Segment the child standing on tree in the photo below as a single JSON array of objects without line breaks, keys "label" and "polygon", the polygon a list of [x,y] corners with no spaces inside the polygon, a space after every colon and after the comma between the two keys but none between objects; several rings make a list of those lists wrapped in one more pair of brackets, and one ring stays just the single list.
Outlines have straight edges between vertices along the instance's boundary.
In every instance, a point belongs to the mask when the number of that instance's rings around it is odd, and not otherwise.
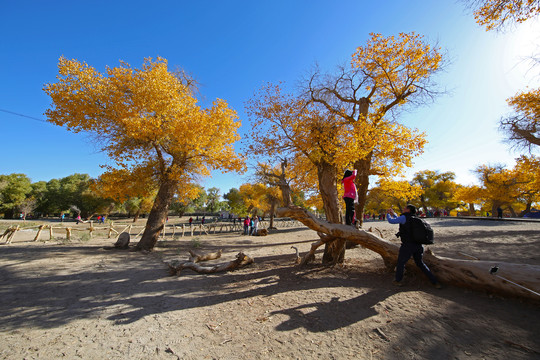
[{"label": "child standing on tree", "polygon": [[354,204],[357,200],[357,191],[354,182],[357,172],[357,170],[352,171],[347,169],[344,174],[342,182],[344,189],[344,195],[343,197],[345,201],[346,206],[345,219],[347,225],[351,225],[353,221],[354,215]]}]

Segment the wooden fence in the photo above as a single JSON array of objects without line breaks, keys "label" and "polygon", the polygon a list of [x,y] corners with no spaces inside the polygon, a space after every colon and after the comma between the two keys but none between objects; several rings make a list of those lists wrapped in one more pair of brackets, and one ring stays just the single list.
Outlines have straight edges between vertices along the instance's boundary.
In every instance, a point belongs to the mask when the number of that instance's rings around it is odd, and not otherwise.
[{"label": "wooden fence", "polygon": [[[116,227],[113,221],[107,226],[95,226],[91,220],[88,227],[80,228],[47,224],[36,225],[25,227],[19,225],[9,227],[0,237],[0,241],[5,238],[5,244],[10,244],[18,231],[38,229],[33,241],[39,241],[43,234],[46,233],[51,241],[55,239],[55,233],[65,233],[65,240],[71,240],[75,232],[84,233],[88,233],[90,239],[94,237],[96,231],[102,231],[107,233],[107,238],[112,238],[113,232],[116,238],[121,232],[128,232],[131,236],[133,230],[140,229],[133,238],[134,241],[141,235],[146,227],[145,225],[125,224]],[[234,222],[224,221],[222,222],[213,222],[206,224],[170,224],[165,224],[160,236],[162,240],[169,239],[173,240],[177,237],[184,237],[189,234],[192,237],[198,234],[198,236],[220,233],[241,232],[245,230],[242,222]],[[287,219],[274,219],[274,226],[278,228],[284,228],[305,226],[296,220],[285,218]],[[267,229],[269,225],[269,221],[260,221],[258,229]],[[116,229],[122,229],[121,231]]]}]

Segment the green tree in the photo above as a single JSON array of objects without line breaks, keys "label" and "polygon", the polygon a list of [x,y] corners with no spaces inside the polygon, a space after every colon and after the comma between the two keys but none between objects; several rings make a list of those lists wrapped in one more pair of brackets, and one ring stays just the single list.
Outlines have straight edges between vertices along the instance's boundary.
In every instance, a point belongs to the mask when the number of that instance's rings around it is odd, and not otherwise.
[{"label": "green tree", "polygon": [[432,210],[443,209],[449,211],[458,206],[458,202],[454,199],[454,194],[458,186],[454,181],[456,175],[452,172],[446,172],[440,173],[437,171],[426,170],[415,173],[412,183],[420,186],[422,190],[422,194],[420,196],[420,204],[426,214],[430,208]]},{"label": "green tree", "polygon": [[231,212],[237,216],[247,213],[247,209],[243,200],[242,195],[237,188],[231,188],[228,192],[223,195],[223,197],[226,201],[229,207]]},{"label": "green tree", "polygon": [[220,209],[220,200],[219,189],[215,187],[212,187],[207,190],[206,206],[206,210],[211,213],[215,213],[222,209]]},{"label": "green tree", "polygon": [[19,206],[21,206],[32,190],[31,181],[25,174],[20,174],[15,173],[8,175],[0,175],[0,213],[3,213],[5,218],[14,218]]}]

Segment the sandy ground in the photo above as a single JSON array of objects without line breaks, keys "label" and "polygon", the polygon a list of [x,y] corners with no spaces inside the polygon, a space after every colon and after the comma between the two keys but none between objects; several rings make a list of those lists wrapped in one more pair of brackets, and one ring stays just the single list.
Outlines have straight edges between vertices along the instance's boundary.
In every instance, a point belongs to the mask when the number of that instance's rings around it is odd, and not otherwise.
[{"label": "sandy ground", "polygon": [[[406,273],[404,287],[397,288],[392,285],[393,274],[385,270],[379,256],[363,248],[349,249],[343,266],[326,267],[316,264],[301,268],[294,265],[294,245],[304,253],[318,236],[306,227],[282,228],[266,237],[252,237],[229,233],[160,241],[154,253],[102,250],[112,241],[103,237],[86,241],[30,242],[36,232],[29,231],[18,233],[12,244],[0,246],[0,359],[367,359],[540,359],[540,303],[499,297],[484,293],[447,286],[441,290],[435,289],[420,275]],[[518,262],[540,265],[540,223],[499,222],[453,219],[431,220],[437,239],[431,250],[441,255],[462,258],[460,252],[486,260]],[[179,276],[169,276],[164,261],[186,258],[189,248],[201,253],[223,249],[222,263],[233,259],[240,250],[255,258],[255,263],[246,268],[228,273],[201,275],[187,270]],[[385,238],[395,241],[396,226],[380,222],[369,222],[364,226],[377,228]]]}]

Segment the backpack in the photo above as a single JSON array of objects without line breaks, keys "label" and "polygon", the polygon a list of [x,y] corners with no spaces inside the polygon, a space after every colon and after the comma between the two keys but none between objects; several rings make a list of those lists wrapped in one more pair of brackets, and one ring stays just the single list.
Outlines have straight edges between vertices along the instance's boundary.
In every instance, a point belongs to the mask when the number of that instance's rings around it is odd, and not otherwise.
[{"label": "backpack", "polygon": [[434,244],[434,233],[430,225],[424,220],[416,216],[410,216],[410,223],[411,237],[412,241],[422,244]]}]

